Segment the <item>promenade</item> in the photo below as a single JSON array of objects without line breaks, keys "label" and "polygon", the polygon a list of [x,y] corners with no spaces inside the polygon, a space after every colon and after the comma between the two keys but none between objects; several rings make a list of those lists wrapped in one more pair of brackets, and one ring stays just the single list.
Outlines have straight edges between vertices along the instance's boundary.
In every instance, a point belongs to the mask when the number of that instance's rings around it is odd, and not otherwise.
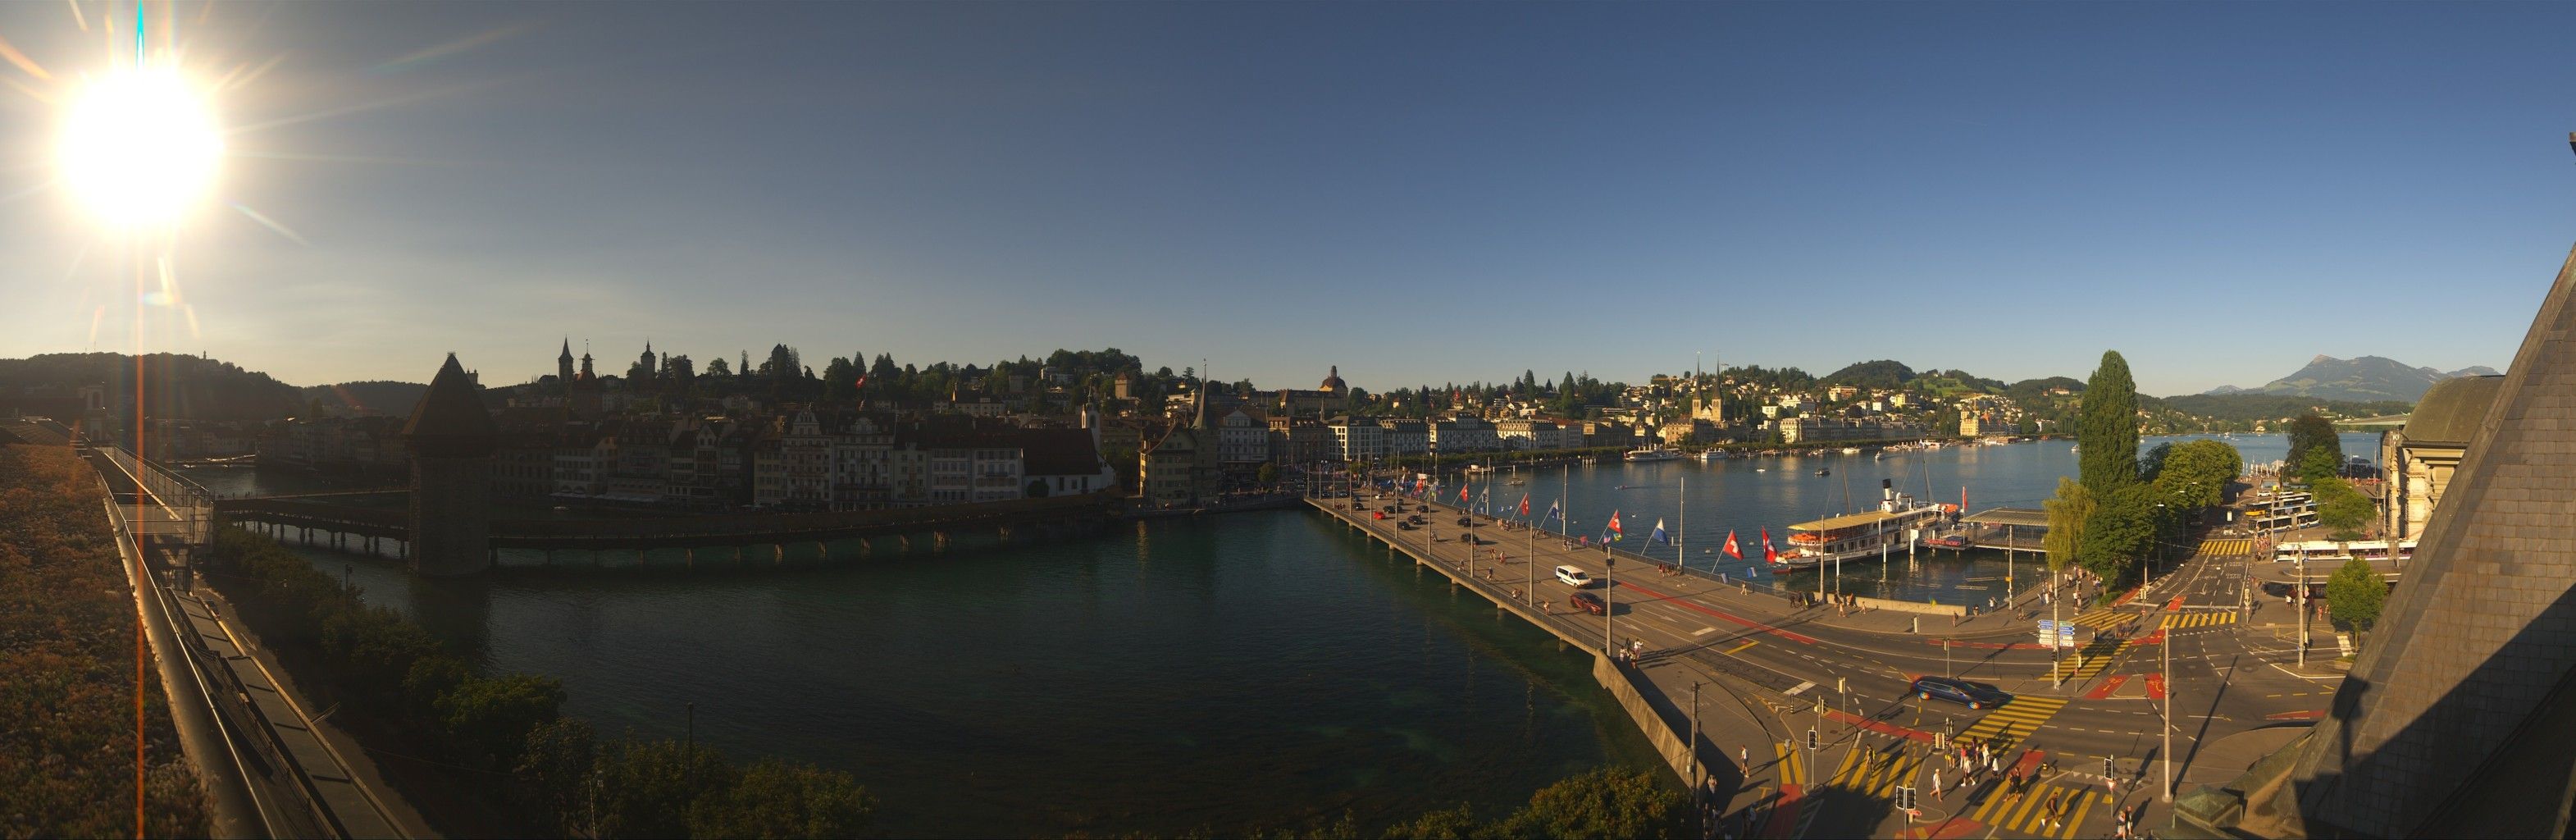
[{"label": "promenade", "polygon": [[[1375,518],[1396,496],[1309,500],[1310,504],[1596,657],[1596,675],[1623,703],[1681,778],[1692,779],[1694,757],[1714,830],[1738,836],[1797,837],[1838,831],[1907,832],[1914,819],[1891,807],[1899,785],[1929,790],[1936,731],[1988,739],[2008,749],[2028,743],[2054,710],[2082,697],[2110,656],[2096,650],[2085,666],[2037,644],[2033,618],[2047,618],[2045,571],[2035,567],[2029,587],[1996,610],[1956,616],[1958,606],[1885,604],[1877,609],[1815,600],[1808,591],[1777,589],[1770,578],[1748,582],[1604,547],[1470,515],[1453,506],[1402,499],[1404,513]],[[2071,803],[2090,795],[2077,781],[2000,795],[1981,791],[1976,807],[2011,811],[1976,825],[2049,838],[2109,832],[2109,810],[2064,814],[2051,824],[2035,804],[2054,794]],[[1999,682],[2028,699],[2016,712],[1992,713],[1921,702],[1907,692],[1914,676],[1945,673]],[[2146,603],[2082,611],[2067,603],[2062,617],[2080,627],[2079,645],[2142,614]],[[1573,566],[1611,585],[1588,590],[1609,600],[1610,616],[1582,613],[1568,601],[1574,590],[1553,578],[1559,565]],[[1919,815],[1948,834],[1971,821],[1928,805]],[[2049,753],[2030,747],[2016,752],[2036,769]],[[1418,511],[1428,524],[1405,531],[1396,523]],[[2051,679],[2051,661],[2066,658],[2068,680]],[[1819,750],[1803,748],[1809,730],[1816,730]]]}]

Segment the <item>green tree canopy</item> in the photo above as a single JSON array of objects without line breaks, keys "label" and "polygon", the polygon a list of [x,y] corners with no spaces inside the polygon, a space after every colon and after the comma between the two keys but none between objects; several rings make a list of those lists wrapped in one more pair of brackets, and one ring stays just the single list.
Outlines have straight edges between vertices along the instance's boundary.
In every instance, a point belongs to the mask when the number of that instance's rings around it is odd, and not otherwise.
[{"label": "green tree canopy", "polygon": [[2085,523],[2077,545],[2077,561],[2105,581],[2122,580],[2125,572],[2133,571],[2137,560],[2152,550],[2163,525],[2153,487],[2132,483],[2102,499]]},{"label": "green tree canopy", "polygon": [[2225,488],[2243,471],[2242,455],[2232,446],[2220,440],[2200,439],[2174,445],[2164,457],[2153,481],[2162,491],[2161,496],[2175,500],[2187,508],[2209,507],[2223,502]]},{"label": "green tree canopy", "polygon": [[2138,399],[2128,366],[2117,351],[2106,351],[2086,386],[2082,400],[2079,431],[2081,483],[2101,498],[2138,480]]},{"label": "green tree canopy", "polygon": [[[2345,457],[2342,451],[2339,437],[2328,419],[2312,412],[2293,419],[2287,427],[2289,450],[2285,458],[2285,466],[2294,476],[2310,480],[2338,474]],[[2327,472],[2320,474],[2312,471],[2317,462],[2331,465]]]},{"label": "green tree canopy", "polygon": [[2334,618],[2361,632],[2368,632],[2382,613],[2389,589],[2383,578],[2362,559],[2354,557],[2337,569],[2327,583],[2327,598]]},{"label": "green tree canopy", "polygon": [[2322,526],[2339,531],[2347,531],[2359,529],[2369,522],[2376,510],[2372,501],[2341,478],[2329,476],[2311,481],[2310,488],[2317,504],[2318,523]]},{"label": "green tree canopy", "polygon": [[2099,505],[2092,492],[2073,478],[2061,477],[2055,497],[2043,502],[2048,514],[2049,527],[2042,541],[2051,571],[2062,571],[2068,564],[2076,562],[2086,524]]},{"label": "green tree canopy", "polygon": [[1684,795],[1661,784],[1652,770],[1623,771],[1615,768],[1603,768],[1562,780],[1536,792],[1528,804],[1505,821],[1497,835],[1516,837],[1576,837],[1677,838],[1687,835],[1688,808]]}]

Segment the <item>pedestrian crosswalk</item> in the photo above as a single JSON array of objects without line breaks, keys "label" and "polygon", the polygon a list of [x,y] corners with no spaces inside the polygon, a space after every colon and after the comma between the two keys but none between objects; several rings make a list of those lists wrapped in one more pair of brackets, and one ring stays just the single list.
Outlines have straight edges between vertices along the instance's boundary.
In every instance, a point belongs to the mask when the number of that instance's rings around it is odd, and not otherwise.
[{"label": "pedestrian crosswalk", "polygon": [[2097,637],[2071,657],[2056,663],[2052,670],[2053,677],[2062,671],[2064,680],[2081,684],[2103,671],[2130,642],[2109,637]]},{"label": "pedestrian crosswalk", "polygon": [[2023,696],[2014,698],[1961,733],[1962,740],[1991,742],[2001,748],[2011,748],[2034,732],[2069,702],[2067,698]]},{"label": "pedestrian crosswalk", "polygon": [[1909,742],[1898,741],[1879,748],[1859,747],[1848,749],[1831,778],[1831,786],[1838,790],[1851,791],[1873,797],[1894,798],[1896,787],[1915,786],[1927,801],[1932,797],[1924,771],[1925,753],[1908,747]]},{"label": "pedestrian crosswalk", "polygon": [[2239,616],[2236,611],[2208,611],[2202,612],[2165,615],[2161,626],[2167,629],[2185,629],[2237,623]]},{"label": "pedestrian crosswalk", "polygon": [[2112,796],[2099,789],[2033,784],[2016,794],[2000,789],[1965,814],[1969,818],[2005,831],[2061,840],[2072,840],[2095,806],[2112,807]]},{"label": "pedestrian crosswalk", "polygon": [[2103,630],[2133,618],[2137,614],[2129,612],[2109,609],[2094,609],[2068,620],[2075,624],[2097,630]]},{"label": "pedestrian crosswalk", "polygon": [[1778,760],[1778,782],[1785,785],[1804,785],[1809,783],[1801,755],[1802,750],[1790,744],[1773,741]]},{"label": "pedestrian crosswalk", "polygon": [[2203,556],[2238,556],[2252,553],[2254,541],[2250,538],[2226,538],[2226,539],[2203,540],[2198,553]]}]

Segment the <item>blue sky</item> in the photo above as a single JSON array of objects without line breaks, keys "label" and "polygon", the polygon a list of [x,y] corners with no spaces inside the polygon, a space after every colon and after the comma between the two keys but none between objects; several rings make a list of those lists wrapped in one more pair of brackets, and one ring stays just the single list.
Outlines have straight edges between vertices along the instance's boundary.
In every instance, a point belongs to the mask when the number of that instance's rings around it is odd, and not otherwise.
[{"label": "blue sky", "polygon": [[[232,136],[214,200],[171,240],[122,249],[47,182],[59,105],[25,95],[104,64],[101,3],[0,5],[0,35],[54,80],[0,64],[1,89],[0,356],[94,348],[202,351],[297,383],[428,376],[448,349],[498,383],[546,373],[565,334],[621,367],[645,342],[704,361],[785,341],[815,362],[852,352],[968,362],[1112,345],[1177,369],[1207,357],[1220,377],[1307,388],[1330,364],[1367,389],[1576,371],[1628,381],[1710,357],[1823,371],[1875,357],[2005,379],[2086,374],[2103,348],[2121,350],[2150,394],[2262,383],[2322,355],[2382,355],[2439,369],[2506,364],[2576,233],[2576,65],[2564,60],[2576,7],[2546,4],[604,4],[186,4],[171,16],[193,73],[277,63],[215,103]],[[136,255],[167,252],[183,307],[131,301]]]}]

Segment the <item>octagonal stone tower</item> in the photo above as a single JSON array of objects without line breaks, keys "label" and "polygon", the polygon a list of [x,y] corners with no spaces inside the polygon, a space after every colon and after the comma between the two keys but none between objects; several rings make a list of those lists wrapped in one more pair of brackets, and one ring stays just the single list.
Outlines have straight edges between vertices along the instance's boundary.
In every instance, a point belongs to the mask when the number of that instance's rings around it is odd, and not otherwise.
[{"label": "octagonal stone tower", "polygon": [[426,576],[474,575],[489,567],[488,502],[491,458],[496,447],[497,426],[483,406],[475,385],[451,352],[402,429],[411,453],[412,475],[409,498],[409,525],[412,537],[410,560],[414,573]]}]

